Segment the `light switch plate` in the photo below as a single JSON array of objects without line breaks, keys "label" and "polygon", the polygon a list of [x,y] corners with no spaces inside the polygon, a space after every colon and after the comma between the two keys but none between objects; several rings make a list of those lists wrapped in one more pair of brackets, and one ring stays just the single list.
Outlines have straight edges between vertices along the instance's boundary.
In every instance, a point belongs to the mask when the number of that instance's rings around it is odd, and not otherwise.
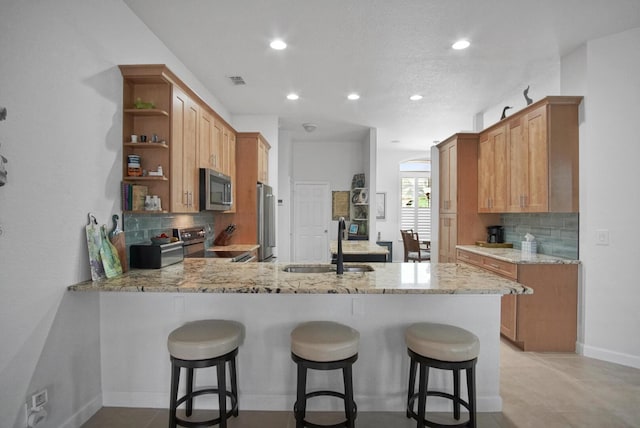
[{"label": "light switch plate", "polygon": [[609,230],[607,229],[601,229],[596,231],[596,245],[607,246],[609,245],[610,239],[609,234]]}]

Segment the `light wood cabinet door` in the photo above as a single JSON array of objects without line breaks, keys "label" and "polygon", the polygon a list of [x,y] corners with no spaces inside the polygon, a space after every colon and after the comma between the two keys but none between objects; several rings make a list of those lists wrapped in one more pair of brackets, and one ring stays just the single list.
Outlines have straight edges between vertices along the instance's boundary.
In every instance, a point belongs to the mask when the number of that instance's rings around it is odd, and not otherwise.
[{"label": "light wood cabinet door", "polygon": [[439,217],[439,229],[440,233],[438,251],[438,263],[452,263],[456,262],[457,229],[457,216],[454,214],[441,214]]},{"label": "light wood cabinet door", "polygon": [[548,205],[549,197],[548,188],[549,166],[546,104],[508,123],[509,133],[508,143],[509,165],[508,196],[508,212],[545,212],[549,209]]},{"label": "light wood cabinet door", "polygon": [[214,118],[207,110],[201,107],[200,109],[199,124],[198,147],[198,162],[200,168],[205,168],[215,169],[215,163],[216,149],[214,145]]},{"label": "light wood cabinet door", "polygon": [[456,213],[457,209],[457,142],[453,141],[440,148],[440,207],[439,209],[441,213]]},{"label": "light wood cabinet door", "polygon": [[269,168],[268,166],[269,148],[268,144],[264,140],[260,139],[258,143],[258,179],[261,183],[268,184]]},{"label": "light wood cabinet door", "polygon": [[516,341],[517,337],[517,303],[518,295],[507,294],[509,295],[503,295],[501,299],[501,322],[500,331],[504,336],[513,341]]},{"label": "light wood cabinet door", "polygon": [[505,212],[507,204],[507,137],[506,126],[502,126],[485,133],[481,134],[478,149],[478,212],[485,213],[498,213]]},{"label": "light wood cabinet door", "polygon": [[197,148],[199,107],[185,92],[174,86],[173,91],[172,114],[172,142],[171,153],[172,157],[171,176],[171,212],[198,212],[198,207],[195,192],[198,187],[198,172],[196,154]]}]

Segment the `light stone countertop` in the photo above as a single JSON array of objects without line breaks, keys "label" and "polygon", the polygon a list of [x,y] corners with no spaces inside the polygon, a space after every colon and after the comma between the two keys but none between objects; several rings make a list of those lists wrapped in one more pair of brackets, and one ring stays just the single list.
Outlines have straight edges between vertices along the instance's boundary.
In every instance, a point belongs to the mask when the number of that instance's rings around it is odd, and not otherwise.
[{"label": "light stone countertop", "polygon": [[523,257],[522,253],[520,249],[506,248],[500,248],[482,247],[474,245],[458,245],[456,248],[484,256],[488,256],[511,263],[518,264],[580,264],[579,260],[565,258],[541,254],[533,254],[528,257]]},{"label": "light stone countertop", "polygon": [[220,246],[214,246],[207,249],[207,251],[253,251],[259,248],[261,246],[257,244],[230,244],[232,245]]},{"label": "light stone countertop", "polygon": [[88,281],[68,287],[69,291],[200,293],[334,294],[532,294],[533,290],[518,283],[466,264],[448,263],[439,264],[425,263],[371,263],[374,272],[359,273],[347,272],[340,276],[333,273],[294,273],[284,272],[285,263],[218,263],[210,259],[185,259],[184,262],[158,269],[134,269],[119,277],[95,281]]},{"label": "light stone countertop", "polygon": [[[388,254],[388,250],[386,247],[378,245],[375,241],[361,240],[344,240],[342,242],[343,254]],[[335,240],[330,242],[330,251],[333,255],[337,253],[337,240]]]}]

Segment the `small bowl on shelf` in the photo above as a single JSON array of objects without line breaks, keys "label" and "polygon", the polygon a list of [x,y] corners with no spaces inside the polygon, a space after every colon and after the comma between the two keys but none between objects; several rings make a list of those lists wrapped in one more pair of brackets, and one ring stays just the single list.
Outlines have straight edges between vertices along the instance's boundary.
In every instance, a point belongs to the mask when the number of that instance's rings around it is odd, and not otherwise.
[{"label": "small bowl on shelf", "polygon": [[152,237],[151,240],[153,245],[160,245],[167,244],[171,242],[171,237],[165,237],[167,238],[161,237]]}]

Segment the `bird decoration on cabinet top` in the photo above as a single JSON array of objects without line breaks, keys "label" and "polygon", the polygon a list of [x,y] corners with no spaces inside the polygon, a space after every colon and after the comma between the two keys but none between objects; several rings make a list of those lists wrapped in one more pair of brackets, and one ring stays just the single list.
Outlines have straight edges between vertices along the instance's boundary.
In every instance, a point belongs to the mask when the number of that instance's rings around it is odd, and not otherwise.
[{"label": "bird decoration on cabinet top", "polygon": [[510,106],[505,106],[503,109],[502,114],[500,120],[504,120],[506,117],[506,112],[507,110],[513,108]]},{"label": "bird decoration on cabinet top", "polygon": [[527,106],[531,104],[533,101],[528,95],[528,93],[530,88],[529,84],[526,89],[523,92],[523,94],[527,104]]},{"label": "bird decoration on cabinet top", "polygon": [[[7,172],[5,166],[8,162],[7,158],[1,155],[0,156],[0,187],[5,185],[7,180]],[[4,107],[0,107],[0,121],[4,121],[6,119],[7,113],[7,109]]]}]

